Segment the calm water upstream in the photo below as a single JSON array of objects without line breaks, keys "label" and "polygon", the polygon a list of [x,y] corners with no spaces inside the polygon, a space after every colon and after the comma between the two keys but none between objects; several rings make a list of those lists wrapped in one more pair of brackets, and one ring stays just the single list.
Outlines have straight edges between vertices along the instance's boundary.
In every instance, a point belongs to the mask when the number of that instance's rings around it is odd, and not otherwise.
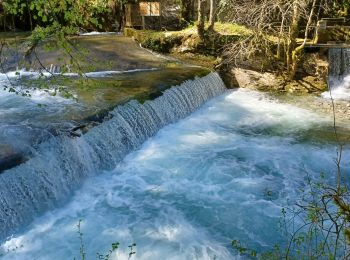
[{"label": "calm water upstream", "polygon": [[[274,244],[284,242],[278,226],[282,207],[293,205],[300,197],[301,189],[305,188],[307,175],[318,178],[321,172],[325,172],[327,180],[332,181],[335,168],[336,144],[319,137],[333,124],[330,119],[287,104],[281,104],[264,94],[246,90],[238,90],[225,92],[205,103],[198,110],[177,122],[163,127],[153,136],[149,138],[135,151],[130,153],[112,170],[100,171],[87,179],[66,204],[44,214],[3,242],[0,251],[4,259],[79,259],[80,242],[77,232],[77,223],[81,219],[81,228],[88,259],[96,259],[96,252],[105,253],[113,242],[120,241],[120,248],[114,257],[128,260],[129,244],[136,242],[136,259],[234,259],[236,252],[230,248],[231,240],[236,239],[259,251],[269,250]],[[345,173],[350,173],[350,166],[347,160],[343,166]],[[343,158],[349,158],[350,152],[346,147]]]}]

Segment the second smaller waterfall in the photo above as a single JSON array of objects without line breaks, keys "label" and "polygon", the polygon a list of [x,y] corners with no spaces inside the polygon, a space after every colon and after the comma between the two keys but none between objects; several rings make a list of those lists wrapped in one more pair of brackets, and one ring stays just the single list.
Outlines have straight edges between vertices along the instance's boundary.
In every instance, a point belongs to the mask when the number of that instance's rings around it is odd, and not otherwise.
[{"label": "second smaller waterfall", "polygon": [[328,81],[330,90],[322,94],[323,97],[328,98],[332,97],[333,99],[344,100],[350,100],[350,49],[342,48],[333,48],[329,50],[329,79]]}]

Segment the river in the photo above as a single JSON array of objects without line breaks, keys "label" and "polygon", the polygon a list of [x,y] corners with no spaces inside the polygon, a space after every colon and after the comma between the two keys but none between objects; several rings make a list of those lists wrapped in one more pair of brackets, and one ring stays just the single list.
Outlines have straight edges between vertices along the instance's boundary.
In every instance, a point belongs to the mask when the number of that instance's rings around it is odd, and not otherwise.
[{"label": "river", "polygon": [[[74,163],[73,159],[64,157],[68,152],[62,152],[57,160],[50,157],[49,163],[55,163],[62,157],[67,161],[49,169],[58,171],[51,174],[66,174],[59,166],[84,176],[84,181],[70,180],[81,184],[64,202],[28,220],[1,244],[2,259],[79,259],[80,242],[77,225],[80,220],[83,243],[88,259],[96,258],[96,253],[106,253],[113,242],[120,242],[120,248],[112,255],[118,259],[128,259],[129,251],[128,245],[135,243],[136,259],[236,259],[238,253],[231,248],[231,240],[236,239],[259,252],[270,250],[276,244],[284,244],[285,240],[279,227],[282,208],[292,206],[308,188],[307,181],[309,177],[317,181],[324,172],[327,183],[335,182],[335,171],[336,143],[331,139],[321,138],[331,131],[333,122],[330,117],[278,101],[270,95],[248,90],[225,90],[219,86],[206,94],[214,84],[222,84],[212,73],[202,83],[190,82],[188,86],[197,86],[196,92],[175,88],[156,106],[149,103],[144,108],[133,104],[133,120],[129,117],[129,123],[134,134],[124,133],[125,141],[120,136],[126,128],[113,129],[118,124],[105,122],[95,130],[99,135],[89,132],[66,149],[76,149],[89,166],[85,168],[80,160],[76,166],[68,165]],[[25,195],[31,189],[15,186],[12,194],[19,194],[17,206],[20,207],[38,191]],[[114,138],[126,143],[137,138],[139,145],[127,144],[128,150],[124,147],[115,147]],[[60,190],[56,185],[61,185],[73,178],[69,173],[66,179],[53,186],[55,196],[61,197],[57,192],[69,192],[64,188]],[[150,105],[161,123],[149,122]],[[48,199],[28,206],[39,208],[50,203]],[[343,173],[350,173],[350,163],[345,160],[342,165]],[[18,174],[29,169],[25,165],[10,174]],[[114,117],[127,116],[126,112],[114,111]],[[350,150],[345,146],[343,158],[349,158]],[[55,156],[47,146],[41,150]],[[101,152],[91,151],[92,147],[100,147]],[[9,209],[17,204],[7,201]],[[22,218],[13,217],[11,221],[22,221]],[[24,176],[20,181],[30,186]],[[51,194],[38,196],[42,198],[50,198]],[[110,163],[108,167],[99,167],[106,162]],[[21,214],[32,213],[25,208]],[[126,149],[124,157],[119,149]],[[46,173],[41,165],[39,173]],[[169,118],[162,121],[161,114]],[[47,181],[54,180],[50,174]],[[96,158],[103,155],[103,159]]]}]

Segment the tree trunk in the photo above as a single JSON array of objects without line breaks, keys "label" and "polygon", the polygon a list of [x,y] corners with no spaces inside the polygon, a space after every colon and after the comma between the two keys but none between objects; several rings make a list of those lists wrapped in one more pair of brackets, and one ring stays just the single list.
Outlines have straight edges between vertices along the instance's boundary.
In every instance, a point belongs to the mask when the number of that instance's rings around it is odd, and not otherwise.
[{"label": "tree trunk", "polygon": [[216,11],[215,0],[210,0],[210,8],[209,21],[209,25],[208,30],[212,30],[214,29],[214,25],[215,21]]},{"label": "tree trunk", "polygon": [[181,7],[181,17],[185,22],[190,23],[192,20],[193,15],[192,17],[193,12],[192,7],[193,9],[193,4],[191,0],[182,0]]},{"label": "tree trunk", "polygon": [[125,13],[125,4],[121,3],[119,3],[118,6],[119,12],[120,10],[119,19],[119,26],[118,30],[119,32],[122,31],[125,25],[125,18],[126,20]]},{"label": "tree trunk", "polygon": [[33,31],[33,26],[31,13],[29,4],[28,0],[26,0],[26,6],[28,14],[30,26],[30,30]]},{"label": "tree trunk", "polygon": [[4,13],[3,24],[3,31],[6,32],[6,13]]},{"label": "tree trunk", "polygon": [[204,29],[205,24],[204,17],[204,6],[205,0],[198,0],[198,21],[197,30],[199,38],[203,41],[204,39]]},{"label": "tree trunk", "polygon": [[15,31],[16,27],[15,23],[15,19],[14,15],[11,15],[12,21],[12,26],[11,31]]},{"label": "tree trunk", "polygon": [[293,76],[290,78],[294,77],[292,70],[292,53],[295,48],[296,48],[297,44],[297,38],[299,34],[299,24],[301,17],[299,5],[299,1],[302,1],[300,0],[294,0],[293,5],[293,11],[292,22],[290,26],[289,33],[288,46],[286,55],[287,59],[287,68],[289,75]]},{"label": "tree trunk", "polygon": [[313,0],[312,7],[309,15],[307,24],[305,30],[305,34],[303,42],[301,45],[293,49],[292,54],[292,64],[290,72],[290,77],[291,79],[294,78],[299,64],[299,56],[302,51],[304,48],[307,42],[309,34],[309,30],[312,22],[312,19],[314,15],[316,7],[317,0]]},{"label": "tree trunk", "polygon": [[283,38],[283,32],[285,21],[285,17],[283,16],[282,18],[280,30],[278,39],[278,43],[277,47],[276,56],[277,59],[281,59],[281,46]]}]

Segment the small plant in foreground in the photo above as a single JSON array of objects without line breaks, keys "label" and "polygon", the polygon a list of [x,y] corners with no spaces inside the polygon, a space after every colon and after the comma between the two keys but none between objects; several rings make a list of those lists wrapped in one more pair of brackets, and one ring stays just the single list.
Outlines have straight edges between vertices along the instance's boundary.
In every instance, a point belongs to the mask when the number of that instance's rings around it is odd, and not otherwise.
[{"label": "small plant in foreground", "polygon": [[[85,247],[83,239],[83,234],[81,228],[81,224],[82,220],[80,219],[77,225],[77,232],[79,237],[80,245],[79,251],[80,253],[80,260],[85,260],[87,259],[87,255],[85,249]],[[95,254],[97,255],[97,259],[102,260],[108,260],[112,259],[112,254],[118,250],[120,245],[120,243],[119,242],[115,242],[111,244],[111,248],[109,249],[107,253],[103,254],[99,253]],[[136,253],[135,249],[136,245],[136,243],[132,243],[132,244],[128,246],[128,247],[130,251],[128,257],[128,259],[131,259]],[[73,259],[76,260],[76,258]]]}]

